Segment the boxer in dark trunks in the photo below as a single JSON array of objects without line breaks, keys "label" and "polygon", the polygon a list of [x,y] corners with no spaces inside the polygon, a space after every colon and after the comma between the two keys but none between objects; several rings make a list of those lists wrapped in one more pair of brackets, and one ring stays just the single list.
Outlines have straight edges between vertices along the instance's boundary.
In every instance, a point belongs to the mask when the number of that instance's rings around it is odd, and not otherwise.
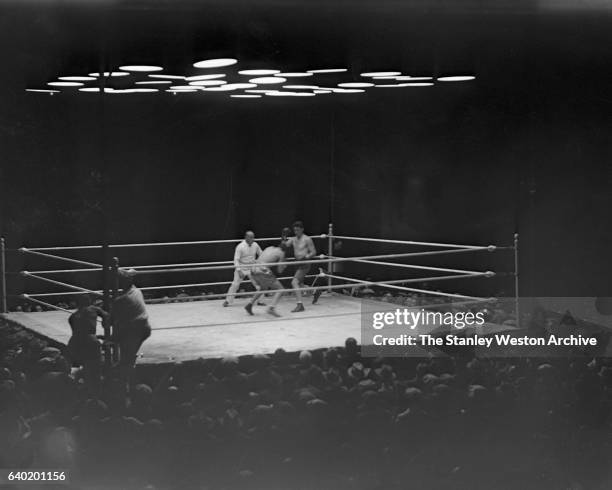
[{"label": "boxer in dark trunks", "polygon": [[300,289],[304,287],[304,280],[310,269],[310,263],[306,262],[299,263],[302,261],[307,261],[316,257],[316,250],[312,238],[304,234],[304,224],[300,221],[296,221],[293,224],[294,237],[288,238],[288,246],[293,247],[294,256],[296,263],[296,269],[291,283],[296,295],[297,303],[296,307],[291,312],[299,312],[304,311],[302,296]]},{"label": "boxer in dark trunks", "polygon": [[[260,265],[257,264],[270,264],[284,261],[286,247],[284,239],[280,246],[272,246],[265,248],[256,261],[251,267],[251,279],[259,288],[258,292],[255,294],[245,308],[249,315],[253,315],[252,307],[267,290],[277,290],[267,311],[269,314],[277,317],[281,316],[276,312],[276,306],[282,295],[284,288],[270,266]],[[274,267],[279,275],[285,269],[285,265],[279,265]]]}]

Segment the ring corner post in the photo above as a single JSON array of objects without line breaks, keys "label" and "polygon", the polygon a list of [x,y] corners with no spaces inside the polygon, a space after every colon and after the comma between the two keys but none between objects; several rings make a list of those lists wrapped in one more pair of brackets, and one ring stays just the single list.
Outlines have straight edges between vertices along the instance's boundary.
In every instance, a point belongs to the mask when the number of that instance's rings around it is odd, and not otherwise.
[{"label": "ring corner post", "polygon": [[6,253],[5,238],[0,236],[0,313],[7,313],[7,298],[6,275]]},{"label": "ring corner post", "polygon": [[[109,258],[109,252],[110,248],[107,242],[102,247],[102,278],[103,286],[102,284],[103,296],[103,310],[110,313],[111,307],[111,286],[112,282],[111,277],[111,268]],[[103,323],[104,335],[105,340],[110,340],[110,320],[108,320]]]},{"label": "ring corner post", "polygon": [[[118,297],[119,281],[119,261],[118,257],[113,257],[111,261],[111,279],[110,283],[111,293],[111,301]],[[116,345],[112,348],[111,357],[112,355],[112,360],[115,364],[119,359],[120,354]],[[109,332],[112,338],[115,334],[114,321],[109,326]],[[112,302],[111,304],[111,318],[112,316]]]},{"label": "ring corner post", "polygon": [[519,287],[519,234],[515,232],[514,237],[513,247],[514,257],[514,285],[515,307],[516,324],[517,328],[520,328],[520,310]]},{"label": "ring corner post", "polygon": [[328,228],[328,257],[329,259],[327,265],[327,269],[328,279],[327,277],[328,292],[331,292],[332,281],[333,267],[333,263],[331,258],[333,255],[333,223],[329,223]]}]

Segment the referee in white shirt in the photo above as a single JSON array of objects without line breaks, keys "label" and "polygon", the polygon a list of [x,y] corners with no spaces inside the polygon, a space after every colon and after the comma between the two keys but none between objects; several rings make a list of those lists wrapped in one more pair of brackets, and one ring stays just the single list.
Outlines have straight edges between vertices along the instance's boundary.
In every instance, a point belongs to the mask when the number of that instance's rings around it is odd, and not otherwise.
[{"label": "referee in white shirt", "polygon": [[[261,248],[255,241],[255,235],[253,231],[249,230],[245,232],[245,239],[236,246],[234,256],[234,262],[235,268],[233,281],[228,290],[223,306],[226,307],[233,304],[234,296],[243,280],[248,276],[250,280],[250,264],[253,264],[262,252]],[[255,288],[259,290],[259,286],[251,280]]]}]

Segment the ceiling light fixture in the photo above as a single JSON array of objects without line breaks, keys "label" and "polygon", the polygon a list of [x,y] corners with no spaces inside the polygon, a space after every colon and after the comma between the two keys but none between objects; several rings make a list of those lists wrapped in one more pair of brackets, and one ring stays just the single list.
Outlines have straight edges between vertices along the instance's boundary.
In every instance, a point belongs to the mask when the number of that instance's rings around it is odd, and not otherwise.
[{"label": "ceiling light fixture", "polygon": [[402,72],[393,72],[389,71],[391,72],[371,72],[361,73],[362,78],[363,77],[385,77],[389,76],[391,77],[396,76],[400,76]]},{"label": "ceiling light fixture", "polygon": [[467,76],[451,76],[439,77],[438,76],[437,81],[448,82],[469,81],[474,80],[476,76],[469,76],[465,75]]},{"label": "ceiling light fixture", "polygon": [[339,68],[335,69],[326,69],[308,70],[308,73],[318,74],[333,73],[340,73],[345,72],[348,70],[345,68]]},{"label": "ceiling light fixture", "polygon": [[114,71],[112,72],[103,72],[101,76],[101,74],[97,72],[89,73],[89,76],[96,77],[101,77],[99,76],[108,77],[120,77],[127,76],[131,73],[126,72]]},{"label": "ceiling light fixture", "polygon": [[236,64],[238,61],[237,59],[229,58],[221,58],[219,59],[210,59],[197,62],[192,65],[196,68],[215,68],[228,66]]},{"label": "ceiling light fixture", "polygon": [[190,87],[191,86],[214,86],[223,85],[228,83],[222,80],[197,80],[199,81],[195,81],[189,82]]},{"label": "ceiling light fixture", "polygon": [[56,82],[49,82],[48,85],[53,86],[72,87],[76,87],[83,86],[84,84],[80,82],[75,82],[60,81]]},{"label": "ceiling light fixture", "polygon": [[352,82],[348,82],[346,83],[340,83],[339,82],[338,87],[345,88],[365,88],[374,86],[374,84],[372,83]]},{"label": "ceiling light fixture", "polygon": [[131,72],[149,72],[162,71],[163,69],[162,67],[151,65],[126,65],[118,67],[121,70]]},{"label": "ceiling light fixture", "polygon": [[215,79],[222,78],[226,76],[226,74],[209,74],[205,75],[202,75],[186,77],[182,77],[180,78],[184,78],[188,81],[212,80]]},{"label": "ceiling light fixture", "polygon": [[237,72],[241,75],[256,76],[263,76],[279,74],[281,70],[267,69],[252,69],[250,70],[244,70]]},{"label": "ceiling light fixture", "polygon": [[248,80],[250,83],[259,84],[278,84],[283,83],[287,81],[285,78],[279,77],[259,77]]},{"label": "ceiling light fixture", "polygon": [[96,79],[95,77],[89,76],[64,76],[62,77],[58,77],[59,80],[68,81],[91,81]]},{"label": "ceiling light fixture", "polygon": [[157,74],[149,74],[148,76],[152,78],[164,79],[175,80],[183,80],[187,78],[184,76],[173,75]]},{"label": "ceiling light fixture", "polygon": [[59,90],[45,89],[25,89],[25,91],[30,92],[48,93],[52,95],[55,93],[60,93],[60,91]]}]

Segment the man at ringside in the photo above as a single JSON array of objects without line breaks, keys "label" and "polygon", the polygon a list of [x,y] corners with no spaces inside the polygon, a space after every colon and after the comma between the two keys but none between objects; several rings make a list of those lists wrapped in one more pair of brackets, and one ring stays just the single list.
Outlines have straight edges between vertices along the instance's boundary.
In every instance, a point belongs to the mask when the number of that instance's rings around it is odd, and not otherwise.
[{"label": "man at ringside", "polygon": [[[223,306],[225,307],[229,306],[233,303],[234,297],[242,281],[251,277],[249,264],[253,264],[262,252],[261,248],[255,241],[255,235],[253,231],[249,230],[245,232],[245,238],[236,246],[234,256],[234,263],[235,267],[233,280],[228,290]],[[256,289],[259,290],[259,288],[251,278],[251,281]]]},{"label": "man at ringside", "polygon": [[134,283],[136,270],[119,270],[119,283],[120,293],[114,300],[112,306],[112,324],[114,328],[113,337],[119,348],[119,364],[122,378],[128,383],[129,376],[136,362],[138,352],[144,342],[151,334],[151,328],[142,291]]}]

